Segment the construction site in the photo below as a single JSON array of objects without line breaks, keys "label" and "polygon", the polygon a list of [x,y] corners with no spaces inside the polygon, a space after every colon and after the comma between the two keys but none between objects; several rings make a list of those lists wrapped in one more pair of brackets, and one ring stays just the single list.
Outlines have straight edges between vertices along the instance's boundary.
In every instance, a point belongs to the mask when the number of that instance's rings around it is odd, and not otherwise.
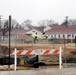
[{"label": "construction site", "polygon": [[[75,72],[76,64],[76,36],[75,31],[74,33],[76,27],[74,26],[68,26],[68,28],[67,28],[64,26],[57,26],[52,28],[52,30],[50,27],[50,30],[46,31],[47,37],[46,39],[42,39],[42,32],[38,31],[34,29],[29,30],[27,31],[26,30],[20,29],[11,29],[11,16],[9,16],[9,28],[6,34],[7,35],[2,35],[0,38],[0,70],[2,71],[6,71],[7,75],[9,71],[9,74],[14,75],[12,74],[16,74],[20,75],[19,71],[20,71],[26,75],[26,74],[30,75],[31,73],[34,73],[38,75],[40,74],[44,75],[59,75],[59,71],[62,70],[61,73],[62,74],[68,75],[69,74],[68,72],[70,67],[70,74],[72,73],[74,75],[76,74]],[[35,33],[41,34],[40,35],[41,38],[40,38],[37,39],[37,36],[35,41],[33,36],[31,36]],[[74,34],[74,35],[69,32],[66,34],[65,35],[65,30],[66,32],[70,30],[71,27]],[[55,30],[56,33],[58,31],[59,34],[54,33],[54,35],[52,31]],[[30,71],[30,73],[29,72],[25,73],[24,71]],[[54,72],[54,70],[57,71],[58,74],[55,73],[57,72]],[[25,31],[26,31],[26,34],[25,35]],[[63,32],[64,29],[64,34]],[[34,72],[31,71],[36,71]],[[61,32],[62,30],[62,34]],[[50,32],[52,33],[49,33]],[[14,71],[16,72],[13,72]],[[2,73],[3,75],[3,72]],[[33,75],[35,74],[32,74]]]},{"label": "construction site", "polygon": [[[73,67],[75,67],[76,59],[75,60],[76,56],[75,44],[73,41],[72,44],[70,40],[65,40],[65,39],[63,40],[58,40],[60,41],[56,40],[50,40],[52,41],[46,40],[38,40],[35,44],[33,43],[35,42],[31,41],[32,42],[27,44],[27,42],[22,43],[20,40],[20,44],[18,39],[18,43],[16,40],[16,43],[11,43],[10,46],[10,51],[11,49],[10,54],[11,54],[10,56],[10,65],[13,65],[12,68],[10,67],[11,70],[14,70],[14,53],[12,56],[11,52],[12,53],[13,50],[14,52],[16,47],[17,51],[21,51],[21,52],[17,52],[20,54],[17,54],[17,70],[20,69],[20,70],[22,69],[26,69],[26,70],[30,69],[39,68],[41,65],[42,69],[43,67],[46,68],[59,67],[59,54],[57,54],[57,52],[51,50],[59,50],[60,48],[61,47],[63,51],[62,56],[62,63],[63,67],[67,67],[66,66],[68,67],[68,64]],[[1,67],[0,69],[2,70],[6,70],[4,69],[8,70],[9,64],[9,43],[7,43],[5,44],[4,42],[0,44],[0,54],[1,52],[0,57],[0,63],[2,66],[6,65],[6,68]],[[35,55],[34,53],[33,55],[31,54],[32,52],[33,50],[35,50],[40,53],[43,49],[44,51],[46,50],[46,52],[43,52],[45,53],[41,55],[39,54]],[[24,53],[24,55],[21,54],[22,51],[27,51],[27,50],[30,51],[31,51],[31,52],[27,52],[27,54]],[[35,66],[38,64],[39,64],[39,66]],[[64,42],[65,41],[65,44]],[[55,43],[56,42],[58,43]],[[37,63],[38,62],[40,63]]]},{"label": "construction site", "polygon": [[[76,61],[75,57],[76,58],[75,43],[71,43],[65,44],[66,48],[66,55],[64,49],[64,44],[34,44],[30,43],[32,44],[11,44],[11,50],[14,50],[16,46],[17,50],[30,50],[30,49],[32,50],[37,49],[41,49],[46,50],[53,49],[54,46],[55,49],[59,49],[61,46],[63,50],[62,58],[63,62],[61,63],[63,64],[61,69],[59,69],[59,56],[58,54],[54,54],[40,55],[39,54],[38,59],[35,60],[38,62],[43,62],[42,65],[41,65],[38,67],[33,67],[32,62],[30,64],[29,61],[27,65],[24,60],[26,56],[28,57],[26,58],[31,58],[32,60],[35,56],[36,59],[36,55],[25,55],[22,56],[18,55],[17,58],[18,56],[20,60],[17,62],[17,66],[16,70],[18,70],[14,72],[13,69],[14,71],[14,64],[10,64],[10,70],[9,67],[8,63],[9,63],[7,59],[9,58],[5,55],[6,54],[10,53],[9,52],[8,50],[9,44],[1,44],[2,48],[1,46],[2,49],[0,51],[2,50],[2,52],[5,54],[1,57],[3,58],[5,56],[6,59],[2,65],[0,65],[1,74],[3,75],[7,74],[6,75],[12,74],[11,75],[19,74],[18,75],[22,74],[31,75],[31,74],[34,75],[40,75],[38,74],[43,75],[63,75],[61,74],[67,75],[71,74],[71,75],[73,74],[74,75],[76,74],[75,71],[76,73],[75,69],[76,67],[75,63],[76,65]],[[12,58],[11,56],[10,60],[11,60],[10,63],[12,60],[11,59],[15,58],[14,57]],[[46,65],[43,65],[44,62]],[[4,73],[1,71],[5,71]],[[0,62],[1,64],[1,59]]]}]

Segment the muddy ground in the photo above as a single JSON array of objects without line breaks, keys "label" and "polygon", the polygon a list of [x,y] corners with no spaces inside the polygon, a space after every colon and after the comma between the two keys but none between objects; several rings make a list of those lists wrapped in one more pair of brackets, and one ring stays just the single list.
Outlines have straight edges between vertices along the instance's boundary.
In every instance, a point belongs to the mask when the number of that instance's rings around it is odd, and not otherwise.
[{"label": "muddy ground", "polygon": [[[39,49],[59,49],[61,46],[63,50],[62,58],[63,56],[63,62],[65,62],[64,59],[65,61],[65,56],[69,63],[70,62],[76,63],[76,59],[74,58],[76,58],[76,54],[75,45],[74,43],[69,43],[67,44],[63,45],[65,44],[11,44],[11,49],[10,50],[15,50],[13,49],[17,48],[17,50],[28,50],[32,49],[30,50]],[[56,61],[54,62],[58,61],[59,58],[58,55],[41,55],[43,56],[39,56],[39,60],[45,62],[49,63],[48,62],[48,61],[51,62],[52,61]],[[9,44],[1,44],[0,51],[0,53],[4,52],[2,53],[7,54],[9,53],[9,51],[8,47],[9,49]]]},{"label": "muddy ground", "polygon": [[[66,63],[76,63],[76,55],[75,44],[73,43],[69,43],[67,44],[63,45],[65,44],[11,44],[11,50],[15,50],[13,49],[16,48],[19,50],[27,50],[32,49],[30,50],[37,49],[54,49],[52,48],[56,49],[59,49],[61,46],[63,50],[63,54],[62,57],[64,64],[65,62],[65,56],[67,60]],[[59,56],[57,55],[41,55],[43,56],[39,56],[39,61],[41,61],[47,64],[56,63],[58,62],[59,58]],[[8,47],[9,49],[9,45],[7,44],[1,44],[0,47],[1,45],[0,49],[0,53],[1,52],[4,54],[8,54],[9,50]],[[47,68],[48,70],[49,67],[50,66],[46,67],[41,68],[41,69],[45,68],[46,69]],[[23,69],[27,69],[27,70],[31,68],[22,68]],[[21,67],[19,68],[20,70],[21,68]],[[29,57],[31,57],[30,55]],[[47,75],[46,73],[45,75]],[[51,65],[51,67],[52,67],[52,66]],[[32,69],[33,69],[33,68],[32,67]],[[29,73],[29,75],[30,75],[30,74]],[[50,74],[49,73],[49,75],[50,75]],[[54,75],[54,74],[53,73],[53,75]],[[65,73],[65,75],[66,75],[66,74]]]}]

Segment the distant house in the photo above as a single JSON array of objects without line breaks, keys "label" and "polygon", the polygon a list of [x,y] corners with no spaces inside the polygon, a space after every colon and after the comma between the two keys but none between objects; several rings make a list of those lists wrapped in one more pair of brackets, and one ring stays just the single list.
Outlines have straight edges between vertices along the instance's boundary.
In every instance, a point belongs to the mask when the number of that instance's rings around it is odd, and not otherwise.
[{"label": "distant house", "polygon": [[67,27],[65,26],[51,26],[51,29],[47,30],[46,33],[48,37],[48,39],[55,38],[64,38],[65,37],[67,39],[71,38],[71,39],[75,38],[76,34],[76,26],[74,25],[75,26],[72,25]]},{"label": "distant house", "polygon": [[[18,29],[11,29],[11,40],[14,39],[16,39],[18,36],[26,34],[27,30],[28,31],[30,30]],[[6,39],[10,38],[9,37],[9,32],[7,32],[5,38]]]},{"label": "distant house", "polygon": [[[63,26],[50,26],[52,27],[46,26],[44,29],[44,30],[46,34],[48,37],[48,39],[57,38],[57,39],[62,38],[66,37],[64,38],[68,39],[71,38],[71,39],[75,38],[76,34],[76,26],[74,25],[75,26],[71,25],[73,26],[67,26],[69,27]],[[19,36],[27,34],[26,35],[34,36],[32,35],[37,32],[38,33],[38,37],[41,39],[42,38],[42,34],[43,32],[41,27],[32,27],[28,29],[12,29],[11,32],[11,40],[14,39],[15,39]],[[9,35],[9,31],[8,33],[7,31],[5,39],[8,39]]]},{"label": "distant house", "polygon": [[44,32],[48,31],[48,30],[52,28],[50,26],[46,26],[44,29]]},{"label": "distant house", "polygon": [[[18,37],[22,35],[26,35],[25,34],[30,36],[34,36],[32,35],[37,32],[40,39],[42,34],[40,31],[39,31],[35,29],[27,29],[29,30],[25,29],[27,30],[23,29],[12,29],[11,32],[11,40],[14,40]],[[5,40],[8,40],[9,38],[9,32],[7,32],[5,38]]]},{"label": "distant house", "polygon": [[31,35],[32,37],[37,31],[38,35],[38,38],[42,38],[42,32],[39,31],[35,29],[32,29],[27,32],[26,33],[27,35]]}]

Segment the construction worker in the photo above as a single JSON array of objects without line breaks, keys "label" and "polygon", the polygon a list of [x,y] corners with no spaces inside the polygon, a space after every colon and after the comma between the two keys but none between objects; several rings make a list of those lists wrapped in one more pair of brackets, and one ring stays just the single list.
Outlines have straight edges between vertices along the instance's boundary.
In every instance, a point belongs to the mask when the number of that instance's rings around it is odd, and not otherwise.
[{"label": "construction worker", "polygon": [[38,42],[38,36],[37,32],[33,35],[34,41],[35,44],[37,40]]},{"label": "construction worker", "polygon": [[46,40],[47,39],[47,35],[46,37],[45,32],[43,32],[42,37],[43,40]]}]

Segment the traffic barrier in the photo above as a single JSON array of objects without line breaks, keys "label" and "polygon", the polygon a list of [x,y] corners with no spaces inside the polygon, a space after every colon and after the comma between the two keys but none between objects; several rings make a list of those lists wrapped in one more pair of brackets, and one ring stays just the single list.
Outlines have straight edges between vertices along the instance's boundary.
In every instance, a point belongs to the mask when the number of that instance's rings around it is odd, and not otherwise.
[{"label": "traffic barrier", "polygon": [[[35,49],[37,50],[17,50],[16,54],[19,55],[41,55],[54,54],[59,54],[59,51],[61,50],[55,49],[49,49],[45,50],[39,49]],[[13,55],[15,54],[15,50],[12,50],[10,54]]]},{"label": "traffic barrier", "polygon": [[17,60],[17,55],[31,55],[32,54],[37,55],[41,55],[54,54],[59,54],[59,67],[61,70],[62,64],[62,52],[63,52],[61,48],[61,46],[59,50],[57,49],[45,50],[40,49],[32,50],[17,50],[16,47],[14,51],[13,49],[10,54],[10,55],[14,55],[15,57],[15,62],[14,60],[15,65],[14,69],[16,72]]}]

